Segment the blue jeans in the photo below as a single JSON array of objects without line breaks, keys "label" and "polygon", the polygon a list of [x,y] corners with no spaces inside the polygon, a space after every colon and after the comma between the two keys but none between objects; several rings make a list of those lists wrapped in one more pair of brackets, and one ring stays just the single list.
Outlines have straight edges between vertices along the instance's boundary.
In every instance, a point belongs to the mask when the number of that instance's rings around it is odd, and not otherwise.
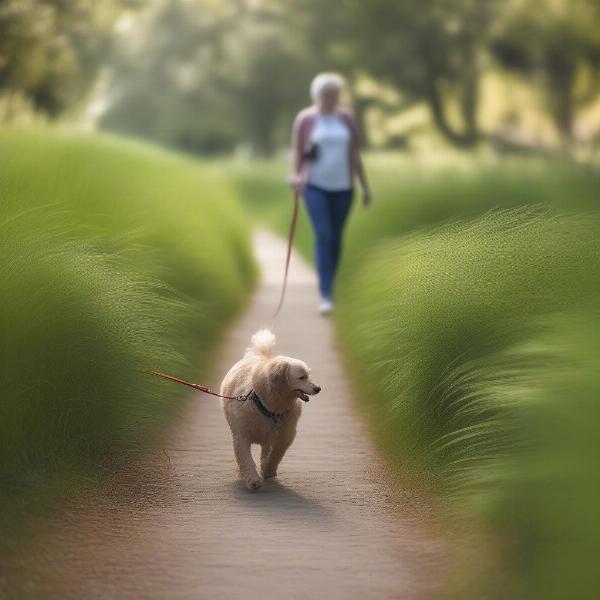
[{"label": "blue jeans", "polygon": [[305,189],[304,194],[305,201],[315,234],[315,251],[316,263],[319,276],[319,288],[323,298],[332,299],[333,282],[340,256],[342,239],[342,231],[352,203],[353,195],[353,190],[335,191],[327,191],[309,184]]}]

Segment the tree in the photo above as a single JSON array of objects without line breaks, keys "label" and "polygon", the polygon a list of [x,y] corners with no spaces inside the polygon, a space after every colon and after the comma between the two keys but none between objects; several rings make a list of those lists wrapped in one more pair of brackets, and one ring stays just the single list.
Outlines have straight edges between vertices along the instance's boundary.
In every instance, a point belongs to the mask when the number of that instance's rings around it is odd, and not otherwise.
[{"label": "tree", "polygon": [[238,3],[232,0],[216,3],[205,0],[190,2],[183,0],[168,0],[156,4],[153,10],[139,17],[134,31],[126,34],[115,52],[115,63],[109,91],[109,107],[99,122],[103,128],[127,134],[148,138],[165,145],[192,152],[215,152],[229,150],[236,143],[239,129],[234,100],[222,86],[222,71],[225,52],[223,43],[225,33],[238,16]]},{"label": "tree", "polygon": [[541,80],[548,102],[549,111],[559,131],[566,140],[572,139],[574,122],[577,110],[596,98],[600,89],[600,4],[595,0],[540,0],[528,3],[512,0],[507,6],[503,16],[502,25],[494,44],[495,54],[502,64],[523,74]]},{"label": "tree", "polygon": [[288,137],[294,104],[305,101],[307,69],[304,49],[280,3],[257,3],[240,0],[226,0],[216,3],[209,0],[165,0],[147,20],[139,23],[141,40],[133,51],[129,38],[123,46],[110,89],[111,105],[101,121],[102,127],[124,133],[143,136],[184,150],[211,152],[229,150],[237,143],[248,142],[256,152],[269,154]]},{"label": "tree", "polygon": [[263,6],[257,10],[250,10],[244,21],[228,34],[228,48],[225,77],[228,88],[237,101],[243,133],[259,153],[270,154],[281,141],[287,143],[295,110],[308,102],[307,82],[314,71],[305,48],[304,39],[297,36],[298,30],[290,26],[289,14],[284,14],[278,6]]},{"label": "tree", "polygon": [[[499,5],[499,0],[372,0],[365,2],[358,0],[345,0],[332,9],[325,0],[295,0],[295,4],[306,15],[312,15],[309,37],[321,44],[321,52],[325,59],[358,71],[362,70],[390,85],[415,102],[424,101],[429,105],[434,123],[446,138],[456,145],[469,146],[477,142],[479,135],[477,115],[479,83],[486,57],[486,52],[494,15]],[[458,107],[460,122],[455,124],[448,115],[451,102]]]},{"label": "tree", "polygon": [[[493,19],[498,8],[498,0],[405,0],[401,2],[390,2],[386,0],[374,0],[367,3],[351,2],[351,12],[355,25],[355,31],[366,66],[373,74],[393,84],[403,93],[428,104],[435,125],[450,142],[462,146],[470,146],[477,142],[479,135],[477,116],[480,78],[484,67]],[[451,102],[457,106],[461,123],[452,123],[448,108]]]},{"label": "tree", "polygon": [[4,0],[0,5],[0,92],[6,94],[18,94],[30,100],[34,108],[50,116],[56,116],[86,96],[106,55],[111,39],[113,26],[122,4],[116,0],[97,2],[93,0]]}]

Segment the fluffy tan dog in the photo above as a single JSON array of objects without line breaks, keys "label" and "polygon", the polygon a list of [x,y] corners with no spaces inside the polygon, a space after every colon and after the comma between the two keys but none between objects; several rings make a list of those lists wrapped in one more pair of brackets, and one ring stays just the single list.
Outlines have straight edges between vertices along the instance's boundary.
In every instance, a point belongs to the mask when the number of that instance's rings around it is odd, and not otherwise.
[{"label": "fluffy tan dog", "polygon": [[274,354],[275,335],[270,331],[263,328],[252,336],[251,343],[243,358],[232,367],[223,380],[220,391],[222,395],[233,396],[249,395],[247,400],[223,399],[224,413],[232,433],[235,456],[242,476],[248,489],[254,492],[261,487],[262,481],[251,453],[251,444],[261,444],[261,471],[263,479],[276,476],[279,463],[295,438],[297,423],[301,414],[301,400],[307,402],[310,395],[318,394],[321,388],[310,381],[308,365],[299,360]]}]

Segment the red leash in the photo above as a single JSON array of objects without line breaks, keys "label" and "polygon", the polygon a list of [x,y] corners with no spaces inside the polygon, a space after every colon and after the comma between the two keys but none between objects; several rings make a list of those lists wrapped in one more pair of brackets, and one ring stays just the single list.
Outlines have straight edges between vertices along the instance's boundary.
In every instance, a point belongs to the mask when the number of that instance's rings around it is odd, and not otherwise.
[{"label": "red leash", "polygon": [[287,252],[283,282],[279,303],[275,312],[273,318],[278,315],[283,305],[287,284],[288,274],[291,255],[298,217],[299,207],[299,195],[297,190],[294,190],[293,210],[288,237],[288,241]]},{"label": "red leash", "polygon": [[166,374],[161,372],[149,370],[145,370],[144,372],[160,377],[167,380],[176,382],[187,386],[208,394],[226,399],[244,401],[250,396],[251,391],[247,395],[235,396],[226,396],[217,393],[204,386],[186,381],[177,377]]}]

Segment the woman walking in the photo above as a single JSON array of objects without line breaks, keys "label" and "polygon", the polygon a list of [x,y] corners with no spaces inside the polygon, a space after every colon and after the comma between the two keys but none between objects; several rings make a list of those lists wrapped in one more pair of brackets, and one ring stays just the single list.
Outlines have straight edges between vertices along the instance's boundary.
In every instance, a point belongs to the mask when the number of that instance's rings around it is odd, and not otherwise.
[{"label": "woman walking", "polygon": [[314,231],[316,260],[321,298],[319,309],[322,315],[333,311],[333,283],[340,257],[343,228],[352,203],[354,192],[354,180],[358,178],[363,194],[363,203],[366,207],[372,200],[360,154],[358,128],[352,113],[339,105],[339,98],[344,82],[338,74],[324,73],[316,76],[311,85],[310,91],[314,104],[299,113],[294,122],[292,136],[292,171],[290,182],[293,188],[304,197]]}]

